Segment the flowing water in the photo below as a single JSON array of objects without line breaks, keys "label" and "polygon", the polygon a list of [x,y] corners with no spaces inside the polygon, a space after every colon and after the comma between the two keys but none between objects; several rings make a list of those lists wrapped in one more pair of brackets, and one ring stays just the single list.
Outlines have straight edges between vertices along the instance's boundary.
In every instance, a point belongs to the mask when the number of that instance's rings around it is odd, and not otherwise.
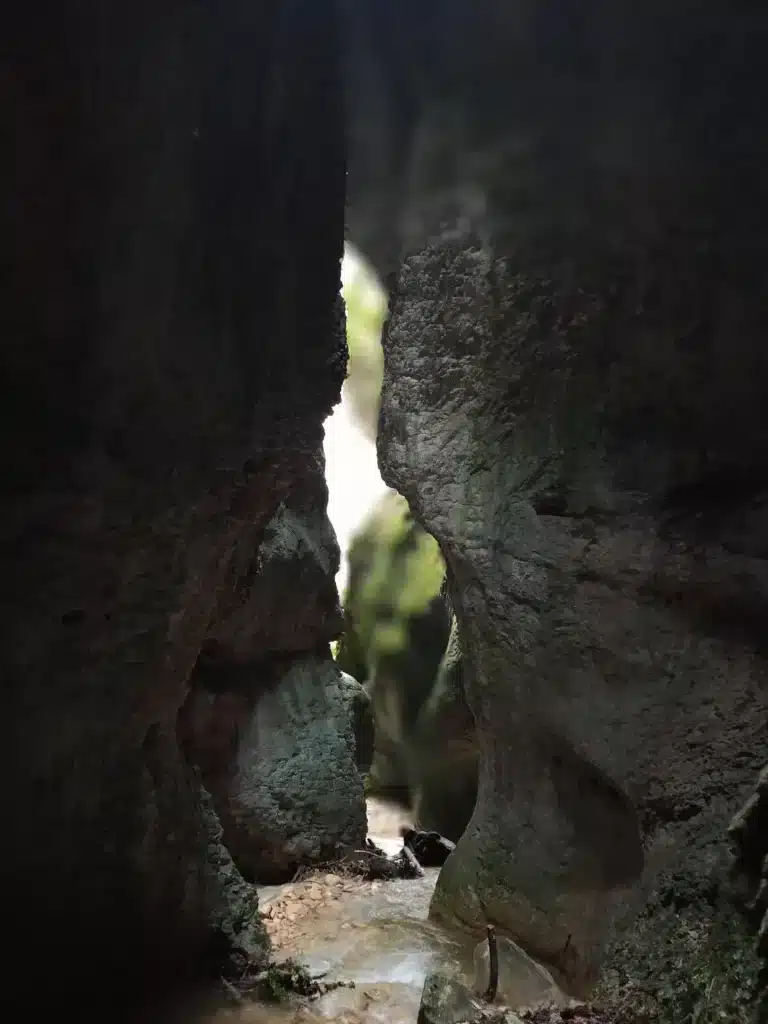
[{"label": "flowing water", "polygon": [[[367,883],[334,875],[318,875],[296,885],[267,887],[260,890],[260,906],[265,914],[279,906],[284,930],[273,931],[276,960],[292,957],[306,965],[312,973],[324,973],[326,981],[354,982],[354,987],[343,987],[328,993],[309,1007],[252,1005],[218,1010],[188,1018],[189,1024],[205,1021],[214,1024],[315,1024],[415,1024],[425,975],[433,963],[448,962],[460,965],[468,984],[475,983],[474,941],[458,938],[427,921],[428,908],[437,877],[438,869],[428,869],[422,879]],[[502,945],[502,973],[507,980],[507,999],[523,1005],[543,996],[552,984],[547,973],[510,943]],[[393,854],[401,846],[398,829],[408,818],[403,810],[373,799],[369,803],[370,838]]]}]

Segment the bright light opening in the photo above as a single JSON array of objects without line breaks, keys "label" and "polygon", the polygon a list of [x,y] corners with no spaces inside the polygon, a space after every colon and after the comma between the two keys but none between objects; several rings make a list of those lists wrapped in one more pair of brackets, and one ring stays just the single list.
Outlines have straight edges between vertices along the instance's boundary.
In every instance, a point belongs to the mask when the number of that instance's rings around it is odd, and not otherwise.
[{"label": "bright light opening", "polygon": [[350,354],[348,376],[342,391],[342,400],[325,423],[325,441],[326,477],[329,493],[328,514],[337,536],[341,552],[341,563],[336,582],[340,593],[344,596],[348,575],[348,551],[353,537],[377,502],[387,490],[378,469],[375,441],[383,363],[381,332],[386,309],[386,295],[374,272],[355,251],[347,246],[342,266],[342,289],[347,307],[347,337]]}]

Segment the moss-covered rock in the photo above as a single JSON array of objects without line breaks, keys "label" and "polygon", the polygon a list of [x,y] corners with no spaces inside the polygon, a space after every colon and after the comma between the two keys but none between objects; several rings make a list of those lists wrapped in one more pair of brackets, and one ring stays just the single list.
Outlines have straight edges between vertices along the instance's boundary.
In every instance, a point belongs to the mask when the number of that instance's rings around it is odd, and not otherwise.
[{"label": "moss-covered rock", "polygon": [[599,1000],[622,1010],[626,1024],[649,1024],[660,1021],[664,1024],[719,1024],[722,1020],[734,1024],[750,1024],[755,1018],[755,995],[759,964],[752,940],[743,922],[733,908],[723,903],[714,908],[705,904],[694,905],[684,910],[652,903],[626,933],[609,946],[603,979],[597,993]]}]

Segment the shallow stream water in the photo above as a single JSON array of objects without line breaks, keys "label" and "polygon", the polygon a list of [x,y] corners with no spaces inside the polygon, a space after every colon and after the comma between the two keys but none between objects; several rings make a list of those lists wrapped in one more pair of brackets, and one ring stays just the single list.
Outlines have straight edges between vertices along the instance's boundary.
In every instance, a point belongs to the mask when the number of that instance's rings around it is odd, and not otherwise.
[{"label": "shallow stream water", "polygon": [[[424,980],[431,965],[440,961],[460,964],[469,985],[475,981],[473,958],[475,942],[450,934],[427,920],[428,908],[439,870],[429,868],[422,879],[367,883],[326,875],[299,885],[260,888],[260,906],[264,914],[277,906],[288,927],[273,932],[276,959],[294,958],[307,966],[312,973],[324,973],[326,981],[354,982],[354,987],[339,988],[312,1003],[310,1007],[253,1005],[223,1009],[190,1018],[190,1024],[205,1020],[214,1024],[302,1024],[335,1021],[339,1024],[415,1024]],[[547,988],[548,980],[541,968],[508,943],[505,976],[512,981],[510,995],[520,1004],[526,1004]],[[403,810],[375,799],[369,801],[369,835],[389,853],[396,853],[402,844],[398,832],[408,815]],[[301,916],[294,921],[292,904],[294,899]]]}]

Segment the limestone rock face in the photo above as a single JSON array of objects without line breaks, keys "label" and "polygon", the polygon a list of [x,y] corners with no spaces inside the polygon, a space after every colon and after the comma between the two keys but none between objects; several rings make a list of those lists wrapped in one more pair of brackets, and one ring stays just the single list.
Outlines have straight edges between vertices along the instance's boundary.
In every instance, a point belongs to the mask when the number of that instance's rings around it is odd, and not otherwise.
[{"label": "limestone rock face", "polygon": [[217,896],[211,911],[211,919],[216,929],[239,955],[250,963],[267,960],[269,943],[259,911],[256,887],[245,881],[233,861],[230,853],[223,841],[223,832],[209,793],[202,788],[202,811],[208,837],[208,853],[206,866],[211,877],[211,891]]},{"label": "limestone rock face", "polygon": [[314,469],[287,497],[263,531],[260,544],[249,536],[238,553],[237,583],[226,600],[220,600],[191,683],[191,693],[180,714],[180,731],[190,760],[199,765],[223,826],[224,839],[238,866],[250,881],[272,882],[290,880],[300,865],[331,860],[346,849],[361,848],[367,833],[362,768],[371,759],[372,729],[369,701],[360,684],[340,671],[330,655],[329,641],[340,633],[341,617],[334,579],[339,563],[339,548],[325,514],[327,494],[319,456]]},{"label": "limestone rock face", "polygon": [[[479,794],[470,824],[441,874],[432,909],[437,916],[478,929],[486,913],[527,950],[559,966],[576,989],[592,978],[610,920],[642,900],[643,886],[664,879],[686,900],[712,885],[723,857],[726,827],[764,760],[766,721],[765,615],[768,610],[768,493],[765,308],[768,207],[760,181],[768,153],[753,103],[763,58],[748,8],[706,5],[711,17],[700,19],[649,4],[571,6],[557,2],[541,5],[480,5],[464,27],[465,48],[486,55],[472,80],[452,74],[450,13],[435,34],[435,58],[423,72],[422,103],[409,121],[390,115],[410,139],[398,161],[409,187],[399,242],[404,258],[390,302],[378,454],[386,482],[406,496],[417,519],[436,537],[447,562],[451,599],[458,621],[467,699],[478,728]],[[398,83],[406,96],[419,71],[406,55]],[[361,239],[372,228],[363,196],[358,209]],[[388,40],[405,51],[417,37]]]},{"label": "limestone rock face", "polygon": [[754,791],[731,823],[729,830],[735,859],[735,873],[742,889],[747,916],[757,936],[757,950],[761,963],[761,975],[759,979],[759,1004],[756,1019],[761,1024],[768,1019],[768,766],[761,771]]},{"label": "limestone rock face", "polygon": [[239,868],[249,879],[267,883],[290,880],[300,865],[331,860],[350,849],[361,849],[365,841],[366,823],[362,776],[356,764],[357,750],[348,687],[330,656],[303,656],[292,661],[266,683],[255,666],[250,679],[259,696],[229,691],[217,694],[197,690],[184,714],[190,716],[190,749],[194,758],[200,763],[224,829],[224,838]]},{"label": "limestone rock face", "polygon": [[[652,460],[608,441],[593,419],[611,401],[607,383],[602,406],[580,405],[598,368],[593,362],[578,379],[590,335],[577,316],[562,338],[542,340],[541,325],[530,315],[531,288],[471,239],[458,236],[435,245],[406,263],[387,338],[381,452],[389,483],[398,484],[439,540],[447,559],[464,657],[467,696],[479,730],[480,791],[472,822],[440,877],[433,912],[478,926],[481,898],[496,921],[552,961],[570,941],[585,973],[611,916],[643,874],[643,836],[677,846],[688,871],[706,873],[709,856],[697,842],[723,833],[723,819],[756,770],[765,733],[764,664],[754,637],[732,621],[735,600],[757,612],[767,592],[761,519],[743,499],[718,514],[715,534],[703,539],[688,519],[673,520],[676,476],[657,492],[647,478]],[[618,365],[633,350],[627,332],[612,368],[618,377],[632,370]],[[754,525],[726,547],[719,531],[734,533],[749,518]],[[653,464],[662,476],[672,457],[667,453]],[[546,377],[536,378],[537,360],[549,361]],[[491,314],[506,302],[503,318],[490,325]],[[443,372],[436,377],[430,361],[442,359]],[[667,371],[684,381],[684,367]]]},{"label": "limestone rock face", "polygon": [[238,669],[278,652],[287,655],[324,648],[339,635],[343,624],[334,577],[339,565],[339,551],[334,532],[326,514],[327,488],[324,478],[324,458],[319,450],[308,464],[302,478],[279,505],[268,523],[244,536],[235,553],[231,570],[237,582],[218,602],[215,616],[210,625],[199,670],[214,688],[225,686],[228,672],[237,674]]},{"label": "limestone rock face", "polygon": [[350,715],[355,743],[355,763],[360,774],[365,777],[370,770],[374,755],[375,731],[371,699],[364,687],[353,677],[342,671],[338,680]]},{"label": "limestone rock face", "polygon": [[[241,589],[238,550],[255,547],[283,499],[315,469],[324,420],[338,399],[347,359],[338,294],[344,206],[343,126],[337,74],[338,34],[332,11],[320,4],[295,19],[286,5],[110,4],[75,2],[19,8],[5,20],[0,111],[12,160],[4,169],[3,300],[0,304],[1,464],[0,555],[3,583],[0,654],[9,735],[4,747],[2,874],[8,888],[3,915],[21,965],[47,962],[45,991],[82,1009],[112,984],[125,999],[184,970],[198,976],[200,957],[208,944],[223,871],[212,869],[197,776],[180,749],[175,720],[218,605]],[[269,630],[287,635],[292,611],[282,598],[270,615]]]}]

